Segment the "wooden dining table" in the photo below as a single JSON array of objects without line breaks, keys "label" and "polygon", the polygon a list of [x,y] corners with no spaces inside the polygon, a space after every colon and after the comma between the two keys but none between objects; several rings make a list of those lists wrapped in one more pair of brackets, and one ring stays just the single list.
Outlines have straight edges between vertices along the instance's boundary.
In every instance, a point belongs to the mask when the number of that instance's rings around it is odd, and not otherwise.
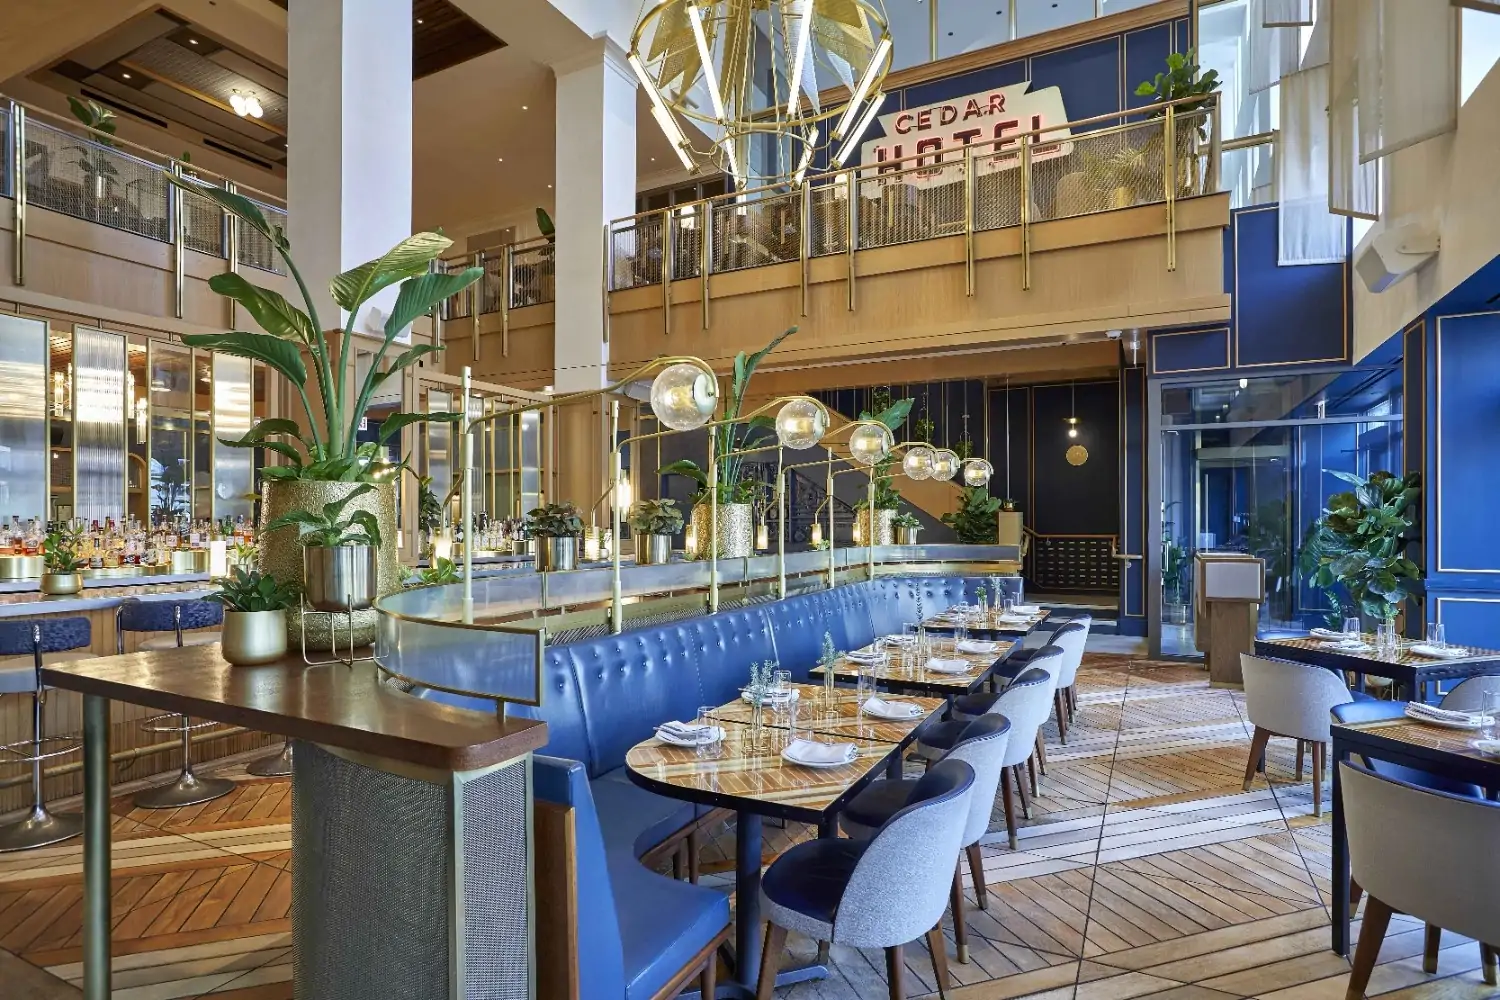
[{"label": "wooden dining table", "polygon": [[[626,755],[628,774],[633,783],[657,794],[736,812],[736,933],[732,980],[724,986],[747,997],[754,996],[762,949],[760,908],[763,816],[817,825],[821,836],[834,836],[838,814],[867,784],[901,756],[922,723],[945,706],[943,698],[902,698],[918,706],[919,712],[909,720],[890,721],[863,714],[854,691],[837,687],[830,701],[820,685],[793,685],[798,697],[795,737],[789,713],[763,707],[761,729],[752,726],[753,707],[743,699],[717,708],[713,720],[726,731],[718,757],[700,757],[695,748],[672,745],[654,736],[636,745]],[[849,763],[821,769],[785,761],[781,754],[794,737],[854,746],[855,752]],[[828,976],[826,949],[811,963],[781,970],[776,980],[779,986]]]},{"label": "wooden dining table", "polygon": [[[993,651],[985,653],[958,652],[949,647],[949,639],[940,639],[933,653],[936,658],[963,660],[969,668],[961,673],[948,673],[927,669],[925,660],[906,670],[901,663],[902,648],[895,646],[880,646],[878,641],[853,652],[866,654],[880,651],[889,654],[886,664],[871,671],[879,687],[892,692],[914,694],[948,699],[974,691],[988,678],[992,670],[1020,645],[1019,640],[979,640],[995,642]],[[834,664],[835,681],[855,683],[863,670],[872,670],[868,665],[863,665],[842,654]],[[811,671],[812,677],[821,678],[825,668],[818,666]]]},{"label": "wooden dining table", "polygon": [[1332,950],[1347,958],[1350,947],[1350,925],[1353,909],[1350,900],[1350,867],[1339,763],[1353,757],[1365,761],[1383,761],[1445,776],[1459,782],[1473,783],[1492,792],[1500,788],[1500,757],[1485,756],[1471,746],[1475,731],[1452,729],[1416,721],[1404,715],[1407,702],[1397,701],[1382,704],[1382,717],[1352,724],[1332,725],[1333,791]]},{"label": "wooden dining table", "polygon": [[961,624],[970,635],[986,638],[998,636],[1027,636],[1050,617],[1051,611],[1042,607],[1035,613],[1009,618],[992,609],[983,615],[967,617],[962,621],[955,620],[944,614],[934,615],[921,623],[928,632],[950,633]]},{"label": "wooden dining table", "polygon": [[1361,637],[1370,648],[1366,651],[1350,651],[1333,648],[1333,640],[1309,636],[1257,639],[1254,644],[1255,655],[1267,658],[1296,661],[1356,675],[1356,689],[1362,688],[1364,675],[1386,678],[1401,686],[1401,693],[1414,700],[1427,701],[1428,687],[1441,681],[1500,673],[1500,650],[1467,647],[1468,655],[1450,658],[1429,657],[1413,651],[1411,647],[1418,643],[1403,639],[1395,657],[1377,657],[1375,635],[1366,634]]}]

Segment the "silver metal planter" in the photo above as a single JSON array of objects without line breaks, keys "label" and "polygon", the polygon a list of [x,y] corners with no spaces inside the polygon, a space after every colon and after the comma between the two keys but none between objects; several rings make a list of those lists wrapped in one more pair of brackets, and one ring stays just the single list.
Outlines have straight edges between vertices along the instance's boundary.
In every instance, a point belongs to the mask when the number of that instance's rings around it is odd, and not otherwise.
[{"label": "silver metal planter", "polygon": [[575,536],[566,536],[552,537],[544,536],[536,539],[537,570],[546,572],[574,570],[577,564],[578,546],[579,539]]},{"label": "silver metal planter", "polygon": [[899,525],[894,527],[895,535],[895,544],[905,546],[918,544],[918,534],[921,529],[917,527],[901,526]]},{"label": "silver metal planter", "polygon": [[318,612],[351,612],[371,608],[377,595],[377,551],[369,545],[354,544],[329,547],[321,546],[304,547],[304,594],[307,604]]},{"label": "silver metal planter", "polygon": [[672,546],[672,536],[667,534],[648,534],[636,533],[634,537],[635,551],[635,561],[637,565],[665,565],[670,561]]}]

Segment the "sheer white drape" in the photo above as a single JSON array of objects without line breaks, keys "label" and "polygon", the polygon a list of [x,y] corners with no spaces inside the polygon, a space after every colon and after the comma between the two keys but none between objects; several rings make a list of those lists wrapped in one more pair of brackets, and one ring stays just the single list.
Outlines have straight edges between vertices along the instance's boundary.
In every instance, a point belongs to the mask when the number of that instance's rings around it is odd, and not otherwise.
[{"label": "sheer white drape", "polygon": [[1381,0],[1325,0],[1329,22],[1329,94],[1328,117],[1329,139],[1329,179],[1328,210],[1333,213],[1368,219],[1379,219],[1380,201],[1378,161],[1362,161],[1360,154],[1360,104],[1359,41],[1363,33],[1362,22]]},{"label": "sheer white drape", "polygon": [[1306,26],[1314,23],[1314,10],[1313,0],[1265,0],[1265,8],[1262,23],[1268,27]]},{"label": "sheer white drape", "polygon": [[1359,112],[1359,160],[1364,163],[1457,128],[1457,9],[1447,0],[1361,0],[1358,18],[1357,84]]},{"label": "sheer white drape", "polygon": [[1283,76],[1280,88],[1280,146],[1276,157],[1280,205],[1278,263],[1284,265],[1335,263],[1344,260],[1348,253],[1347,218],[1329,211],[1329,68],[1326,63]]},{"label": "sheer white drape", "polygon": [[1271,88],[1287,73],[1298,72],[1300,55],[1299,27],[1267,26],[1264,22],[1269,15],[1270,6],[1277,0],[1251,0],[1244,24],[1248,69],[1248,93],[1255,94]]}]

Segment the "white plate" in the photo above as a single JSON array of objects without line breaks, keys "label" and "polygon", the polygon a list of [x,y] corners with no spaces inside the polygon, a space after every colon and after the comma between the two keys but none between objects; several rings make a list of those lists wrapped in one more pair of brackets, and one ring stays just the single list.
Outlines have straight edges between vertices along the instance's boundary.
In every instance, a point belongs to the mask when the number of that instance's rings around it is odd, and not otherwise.
[{"label": "white plate", "polygon": [[1012,605],[1012,612],[1026,616],[1032,616],[1038,614],[1041,610],[1040,606],[1030,605]]},{"label": "white plate", "polygon": [[924,713],[920,706],[907,702],[882,702],[887,706],[902,706],[911,711],[898,713],[872,710],[871,703],[867,701],[861,710],[863,714],[888,721],[909,721],[921,717]]},{"label": "white plate", "polygon": [[678,747],[689,748],[695,748],[699,746],[721,741],[726,737],[722,727],[714,726],[717,731],[717,739],[703,739],[691,740],[669,735],[659,730],[654,734],[661,742]]},{"label": "white plate", "polygon": [[1461,658],[1471,655],[1469,650],[1465,647],[1448,646],[1444,647],[1436,647],[1430,646],[1425,643],[1415,643],[1407,648],[1410,652],[1423,657],[1433,659],[1454,659]]},{"label": "white plate", "polygon": [[1352,643],[1345,641],[1331,641],[1320,643],[1321,648],[1337,652],[1348,652],[1353,653],[1370,651],[1375,648],[1371,644],[1362,642]]},{"label": "white plate", "polygon": [[797,766],[815,769],[831,769],[846,766],[856,761],[857,757],[837,762],[809,762],[783,752],[782,759],[787,762]]},{"label": "white plate", "polygon": [[1483,723],[1476,718],[1466,723],[1442,721],[1417,714],[1406,712],[1404,716],[1420,723],[1450,729],[1472,731],[1480,729]]}]

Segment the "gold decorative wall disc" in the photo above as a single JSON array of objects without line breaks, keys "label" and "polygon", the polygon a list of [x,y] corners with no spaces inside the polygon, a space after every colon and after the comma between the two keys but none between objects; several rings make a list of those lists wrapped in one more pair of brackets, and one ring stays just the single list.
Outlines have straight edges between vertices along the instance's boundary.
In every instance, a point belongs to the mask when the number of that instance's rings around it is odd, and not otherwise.
[{"label": "gold decorative wall disc", "polygon": [[1081,466],[1088,460],[1089,454],[1087,450],[1083,445],[1076,444],[1069,447],[1065,455],[1066,459],[1070,465]]}]

